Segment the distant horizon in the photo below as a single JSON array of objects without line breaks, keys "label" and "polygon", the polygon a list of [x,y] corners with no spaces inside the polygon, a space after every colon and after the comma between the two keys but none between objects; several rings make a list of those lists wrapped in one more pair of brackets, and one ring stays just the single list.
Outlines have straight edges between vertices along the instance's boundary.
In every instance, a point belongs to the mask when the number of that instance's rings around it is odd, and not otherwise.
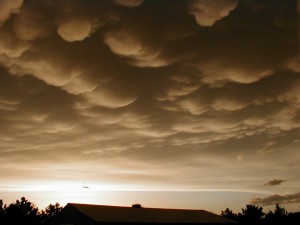
[{"label": "distant horizon", "polygon": [[[131,207],[132,205],[137,203],[142,205],[142,207],[149,208],[189,209],[201,209],[212,212],[219,215],[224,210],[228,208],[236,212],[238,212],[248,204],[251,204],[251,198],[256,197],[265,197],[269,195],[261,193],[245,192],[221,191],[109,191],[105,191],[87,191],[76,196],[70,195],[66,197],[64,193],[60,193],[57,191],[49,192],[51,191],[24,192],[22,194],[17,192],[6,192],[6,198],[1,198],[4,193],[0,191],[0,199],[3,199],[5,204],[10,204],[23,197],[36,204],[39,209],[43,209],[50,204],[54,204],[57,202],[63,206],[69,203],[88,204]],[[292,205],[288,204],[280,204],[290,212],[298,212],[299,208],[296,204]],[[272,204],[267,206],[261,205],[264,209],[264,211],[273,210],[276,204]]]}]

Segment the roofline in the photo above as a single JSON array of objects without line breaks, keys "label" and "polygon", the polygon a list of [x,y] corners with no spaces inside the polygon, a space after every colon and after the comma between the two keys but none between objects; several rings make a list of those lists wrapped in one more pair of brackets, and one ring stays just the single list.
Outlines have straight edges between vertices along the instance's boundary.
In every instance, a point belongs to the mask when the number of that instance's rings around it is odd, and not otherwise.
[{"label": "roofline", "polygon": [[[143,206],[140,208],[135,208],[138,209],[150,209],[167,210],[174,210],[191,211],[202,211],[209,212],[215,214],[215,213],[202,209],[195,209],[179,208],[164,208],[148,207],[143,207]],[[124,206],[108,205],[95,204],[79,203],[68,203],[65,205],[75,205],[92,206],[98,206],[107,207],[124,208],[133,208],[135,207],[129,206]]]}]

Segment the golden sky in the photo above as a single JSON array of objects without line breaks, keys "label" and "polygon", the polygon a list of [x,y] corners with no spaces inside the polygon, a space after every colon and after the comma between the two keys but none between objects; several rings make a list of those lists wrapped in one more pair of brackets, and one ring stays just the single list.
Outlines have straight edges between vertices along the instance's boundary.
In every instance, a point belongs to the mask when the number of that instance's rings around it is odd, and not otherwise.
[{"label": "golden sky", "polygon": [[[0,155],[0,199],[12,192],[66,192],[71,189],[80,192],[84,189],[95,191],[162,191],[173,193],[177,191],[202,191],[216,193],[257,193],[251,196],[246,195],[245,203],[253,203],[265,206],[273,205],[277,202],[299,209],[300,195],[300,152],[300,108],[299,19],[296,0],[267,0],[101,0],[0,0]],[[225,202],[230,208],[230,199],[219,201],[211,195],[218,208]],[[190,207],[194,207],[195,198],[190,198]],[[52,201],[69,201],[56,198]]]}]

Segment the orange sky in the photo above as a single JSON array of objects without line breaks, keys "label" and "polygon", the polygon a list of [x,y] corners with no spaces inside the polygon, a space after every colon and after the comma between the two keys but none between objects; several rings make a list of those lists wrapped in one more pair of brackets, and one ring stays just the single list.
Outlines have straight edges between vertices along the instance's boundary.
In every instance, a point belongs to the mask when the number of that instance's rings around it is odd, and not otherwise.
[{"label": "orange sky", "polygon": [[[67,0],[1,0],[0,5],[0,155],[0,197],[9,201],[20,198],[19,194],[26,193],[42,205],[46,202],[66,202],[80,199],[41,196],[42,192],[56,193],[58,197],[72,189],[74,194],[93,192],[93,196],[100,192],[128,193],[117,201],[110,195],[98,203],[127,205],[133,191],[143,191],[143,202],[154,207],[153,199],[161,198],[152,191],[170,192],[170,197],[156,206],[181,207],[175,201],[178,192],[191,191],[194,197],[179,201],[187,208],[202,207],[217,211],[225,206],[239,209],[249,202],[272,208],[277,201],[294,211],[299,209],[300,195],[299,153],[300,139],[300,76],[297,2],[293,0],[248,1],[238,0],[105,0],[101,1]],[[87,203],[92,199],[84,196],[80,201]],[[231,193],[229,199],[225,193]]]}]

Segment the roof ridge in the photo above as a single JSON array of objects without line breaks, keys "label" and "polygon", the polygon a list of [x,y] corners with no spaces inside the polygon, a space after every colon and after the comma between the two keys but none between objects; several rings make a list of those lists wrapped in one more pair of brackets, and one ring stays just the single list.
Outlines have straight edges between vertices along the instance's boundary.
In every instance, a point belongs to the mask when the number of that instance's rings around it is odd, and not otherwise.
[{"label": "roof ridge", "polygon": [[121,208],[125,208],[142,209],[150,209],[167,210],[175,210],[192,211],[202,211],[211,213],[213,213],[203,209],[196,209],[180,208],[161,208],[151,207],[147,207],[135,208],[131,206],[125,206],[109,205],[90,204],[84,203],[67,203],[67,205],[78,205],[87,206],[104,207],[108,207]]}]

